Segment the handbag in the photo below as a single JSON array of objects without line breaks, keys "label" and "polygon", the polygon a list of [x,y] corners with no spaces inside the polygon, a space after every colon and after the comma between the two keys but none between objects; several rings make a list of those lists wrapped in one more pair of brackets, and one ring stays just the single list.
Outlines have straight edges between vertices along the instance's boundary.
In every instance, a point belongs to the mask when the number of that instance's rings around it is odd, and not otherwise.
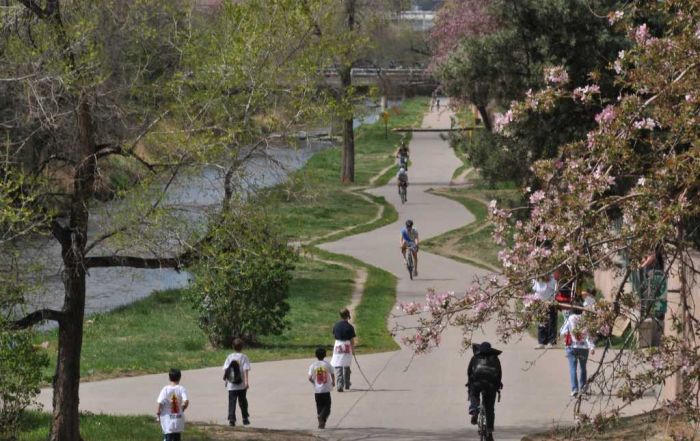
[{"label": "handbag", "polygon": [[569,347],[570,346],[573,344],[573,339],[571,333],[572,332],[567,331],[567,332],[565,335],[565,346]]}]

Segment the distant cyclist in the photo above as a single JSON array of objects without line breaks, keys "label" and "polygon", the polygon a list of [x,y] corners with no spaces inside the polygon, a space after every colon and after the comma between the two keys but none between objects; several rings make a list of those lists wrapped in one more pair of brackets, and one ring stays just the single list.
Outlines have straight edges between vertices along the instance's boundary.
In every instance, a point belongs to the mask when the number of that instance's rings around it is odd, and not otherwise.
[{"label": "distant cyclist", "polygon": [[399,167],[403,168],[407,170],[408,166],[409,154],[409,149],[405,142],[402,139],[400,147],[397,150],[396,155],[395,155],[399,163]]},{"label": "distant cyclist", "polygon": [[409,219],[406,221],[405,226],[401,231],[401,239],[400,237],[401,250],[404,260],[406,260],[406,252],[407,248],[411,248],[414,262],[414,277],[418,276],[417,266],[418,268],[418,257],[417,257],[419,242],[419,236],[417,230],[413,226],[413,221]]},{"label": "distant cyclist", "polygon": [[402,188],[406,189],[407,191],[408,181],[408,176],[407,172],[405,168],[400,168],[397,174],[397,178],[398,190],[400,196]]}]

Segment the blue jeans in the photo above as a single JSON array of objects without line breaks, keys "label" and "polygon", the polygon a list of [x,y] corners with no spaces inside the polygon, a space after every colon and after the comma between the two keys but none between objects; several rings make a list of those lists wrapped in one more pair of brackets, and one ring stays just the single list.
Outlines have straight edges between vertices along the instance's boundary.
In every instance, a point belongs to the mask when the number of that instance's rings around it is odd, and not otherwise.
[{"label": "blue jeans", "polygon": [[[587,375],[586,366],[589,350],[587,349],[566,347],[566,356],[568,361],[569,367],[571,389],[573,392],[577,392],[585,387],[587,380]],[[579,376],[577,376],[577,366],[580,366]]]}]

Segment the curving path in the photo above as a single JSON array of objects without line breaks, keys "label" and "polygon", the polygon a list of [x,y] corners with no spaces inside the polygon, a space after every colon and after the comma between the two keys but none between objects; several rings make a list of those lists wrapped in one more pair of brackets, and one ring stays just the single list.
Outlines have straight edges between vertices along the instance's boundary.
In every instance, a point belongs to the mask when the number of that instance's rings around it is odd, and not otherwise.
[{"label": "curving path", "polygon": [[[321,434],[324,438],[348,440],[448,440],[478,439],[475,430],[468,424],[464,383],[469,353],[462,353],[459,330],[451,329],[446,332],[441,347],[432,353],[414,358],[408,349],[359,357],[362,369],[374,386],[369,390],[358,369],[353,367],[353,391],[333,394],[333,406],[327,429]],[[399,251],[399,230],[406,218],[412,218],[423,240],[473,221],[473,217],[460,203],[424,192],[429,188],[448,184],[453,171],[462,164],[438,133],[415,133],[410,146],[414,166],[409,171],[411,184],[407,204],[401,206],[394,182],[371,191],[384,197],[398,208],[400,221],[392,225],[323,245],[326,250],[347,254],[392,272],[399,277],[397,297],[399,301],[423,301],[427,289],[461,291],[478,275],[486,274],[483,270],[442,257],[420,252],[419,278],[409,281]],[[545,429],[553,423],[569,423],[571,418],[567,365],[562,350],[533,351],[534,342],[529,336],[505,346],[495,343],[494,329],[484,329],[494,345],[503,350],[504,390],[502,401],[497,405],[496,438],[500,440],[518,440],[526,433]],[[257,363],[252,366],[249,398],[252,424],[258,427],[309,430],[316,426],[315,409],[311,388],[305,377],[310,359]],[[152,414],[157,391],[167,382],[166,375],[161,374],[81,384],[81,410],[117,414]],[[192,405],[188,411],[189,420],[225,423],[226,395],[221,382],[221,369],[217,367],[183,372],[183,383],[188,389]],[[423,127],[449,127],[449,114],[444,111],[427,114],[423,122]],[[40,401],[49,409],[51,401],[50,390],[43,390]],[[538,356],[535,368],[528,368]]]}]

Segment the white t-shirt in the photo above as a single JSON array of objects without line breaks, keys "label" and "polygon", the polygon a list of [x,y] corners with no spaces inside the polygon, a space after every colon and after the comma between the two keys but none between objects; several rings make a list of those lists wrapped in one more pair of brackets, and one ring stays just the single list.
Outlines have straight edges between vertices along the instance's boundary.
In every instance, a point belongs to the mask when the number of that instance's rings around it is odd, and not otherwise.
[{"label": "white t-shirt", "polygon": [[228,390],[242,390],[246,388],[245,383],[245,371],[250,371],[250,363],[248,358],[245,354],[241,353],[231,353],[227,357],[223,366],[223,370],[226,370],[230,363],[235,360],[238,361],[239,365],[241,369],[241,377],[243,381],[239,384],[234,384],[226,380],[226,386]]},{"label": "white t-shirt", "polygon": [[329,363],[323,360],[317,360],[310,365],[308,375],[314,382],[314,389],[315,393],[324,393],[331,392],[332,388],[332,376],[333,368]]},{"label": "white t-shirt", "polygon": [[335,340],[333,355],[331,361],[331,365],[334,367],[347,367],[351,366],[353,356],[352,351],[352,346],[350,340],[345,341],[343,340]]},{"label": "white t-shirt", "polygon": [[534,279],[532,283],[532,288],[534,292],[539,299],[543,301],[548,301],[552,300],[555,295],[556,291],[556,280],[552,277],[547,281],[543,281]]},{"label": "white t-shirt", "polygon": [[188,400],[186,389],[180,385],[168,385],[162,389],[158,397],[157,402],[160,406],[160,422],[164,434],[176,433],[180,433],[184,431],[184,417],[183,408],[184,402]]}]

